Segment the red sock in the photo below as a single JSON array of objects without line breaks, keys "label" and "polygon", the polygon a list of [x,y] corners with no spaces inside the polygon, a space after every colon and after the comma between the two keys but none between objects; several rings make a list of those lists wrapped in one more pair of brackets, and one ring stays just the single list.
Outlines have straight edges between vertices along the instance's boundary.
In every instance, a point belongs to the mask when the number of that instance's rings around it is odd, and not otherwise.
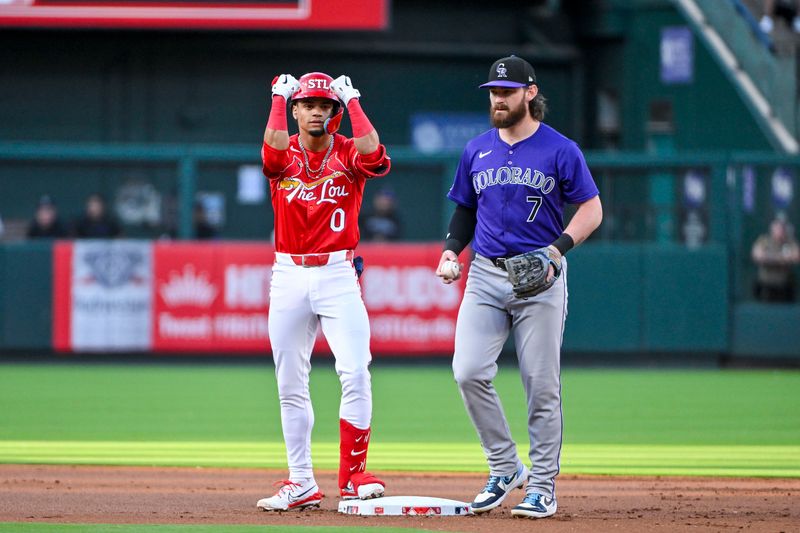
[{"label": "red sock", "polygon": [[363,429],[359,429],[343,419],[340,419],[340,453],[339,488],[345,488],[352,475],[356,473],[360,473],[365,471],[369,441],[371,432],[370,428]]}]

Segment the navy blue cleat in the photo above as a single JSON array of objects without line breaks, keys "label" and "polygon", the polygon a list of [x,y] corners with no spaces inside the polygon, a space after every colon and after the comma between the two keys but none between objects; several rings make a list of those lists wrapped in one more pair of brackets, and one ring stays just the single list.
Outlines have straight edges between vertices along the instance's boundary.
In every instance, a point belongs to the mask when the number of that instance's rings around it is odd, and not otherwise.
[{"label": "navy blue cleat", "polygon": [[499,506],[504,500],[510,491],[517,488],[522,488],[527,482],[529,471],[524,465],[521,465],[515,474],[508,476],[490,476],[484,489],[475,498],[471,505],[473,513],[480,513],[487,512]]},{"label": "navy blue cleat", "polygon": [[543,518],[551,516],[557,511],[557,502],[555,497],[551,497],[545,496],[539,493],[532,492],[527,494],[521,503],[512,509],[511,514],[516,517],[537,518]]}]

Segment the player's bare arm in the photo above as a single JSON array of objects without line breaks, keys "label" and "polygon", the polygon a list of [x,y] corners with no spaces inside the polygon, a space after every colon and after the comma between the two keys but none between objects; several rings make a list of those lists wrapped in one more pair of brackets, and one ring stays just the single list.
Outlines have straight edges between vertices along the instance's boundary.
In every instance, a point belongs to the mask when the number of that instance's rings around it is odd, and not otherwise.
[{"label": "player's bare arm", "polygon": [[355,148],[360,154],[365,155],[372,154],[378,149],[380,142],[377,131],[374,129],[368,134],[361,137],[354,137],[353,139]]},{"label": "player's bare arm", "polygon": [[[559,239],[547,247],[559,260],[566,251],[586,240],[602,221],[602,205],[599,196],[596,196],[578,205],[576,213]],[[547,281],[549,282],[555,275],[555,268],[551,265],[548,271]]]},{"label": "player's bare arm", "polygon": [[276,150],[288,150],[290,141],[286,117],[286,108],[287,102],[291,97],[300,87],[298,80],[289,74],[282,74],[275,77],[272,83],[271,91],[272,95],[272,105],[267,126],[264,133],[264,142]]},{"label": "player's bare arm", "polygon": [[353,139],[354,145],[359,154],[364,155],[374,154],[380,145],[380,140],[377,132],[367,118],[360,104],[360,91],[354,87],[350,78],[345,75],[341,75],[333,81],[331,88],[345,105],[349,111],[353,134]]},{"label": "player's bare arm", "polygon": [[585,241],[600,224],[603,218],[602,205],[598,195],[586,201],[577,205],[577,210],[564,232],[570,236],[576,246]]}]

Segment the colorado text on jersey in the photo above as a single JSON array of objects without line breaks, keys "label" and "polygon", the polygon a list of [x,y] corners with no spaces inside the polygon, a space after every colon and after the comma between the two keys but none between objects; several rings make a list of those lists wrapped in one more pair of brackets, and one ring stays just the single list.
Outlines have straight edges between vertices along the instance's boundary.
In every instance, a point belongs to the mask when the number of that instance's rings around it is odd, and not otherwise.
[{"label": "colorado text on jersey", "polygon": [[502,166],[496,169],[491,168],[472,174],[472,182],[476,194],[480,194],[482,190],[492,186],[509,184],[516,185],[525,185],[535,189],[539,189],[543,194],[547,194],[552,191],[556,184],[556,180],[551,176],[546,176],[541,171],[528,168]]}]

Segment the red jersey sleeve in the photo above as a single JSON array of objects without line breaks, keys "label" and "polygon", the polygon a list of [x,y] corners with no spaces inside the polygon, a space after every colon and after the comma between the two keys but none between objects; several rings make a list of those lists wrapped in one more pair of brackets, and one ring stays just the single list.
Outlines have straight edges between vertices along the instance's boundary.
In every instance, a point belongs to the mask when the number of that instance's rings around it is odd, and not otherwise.
[{"label": "red jersey sleeve", "polygon": [[386,151],[385,146],[381,144],[375,152],[364,155],[359,153],[356,149],[354,143],[351,143],[350,163],[352,168],[368,178],[379,177],[385,176],[391,170],[391,160]]},{"label": "red jersey sleeve", "polygon": [[285,170],[291,163],[293,159],[289,153],[289,150],[277,150],[264,142],[262,145],[261,158],[262,156],[262,171],[265,176],[270,179],[276,179],[280,177],[281,172]]}]

